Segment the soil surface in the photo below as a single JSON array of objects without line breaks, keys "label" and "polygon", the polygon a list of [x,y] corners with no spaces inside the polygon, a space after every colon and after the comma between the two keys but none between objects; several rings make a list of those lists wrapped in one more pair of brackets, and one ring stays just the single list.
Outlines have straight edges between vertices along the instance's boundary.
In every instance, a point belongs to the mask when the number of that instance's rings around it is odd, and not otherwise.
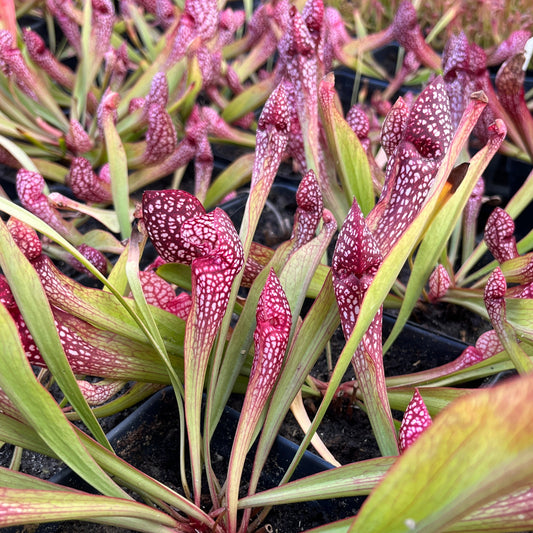
[{"label": "soil surface", "polygon": [[[181,493],[177,456],[179,433],[176,423],[175,402],[166,398],[165,407],[149,414],[143,424],[114,444],[119,454],[141,470]],[[347,398],[342,402],[338,402],[328,413],[319,431],[320,437],[336,458],[343,464],[379,456],[379,450],[371,431],[367,415]],[[441,345],[431,339],[417,343],[412,336],[419,333],[415,330],[407,328],[385,357],[386,375],[404,374],[432,367],[454,359],[464,346],[458,342]],[[276,509],[269,514],[264,524],[269,526],[265,531],[275,531],[279,533],[293,533],[306,530],[330,521],[355,514],[365,498],[352,498],[337,501],[329,508],[321,503],[302,504],[286,506]],[[23,451],[21,471],[47,479],[61,468],[61,464],[28,451]],[[41,526],[37,533],[59,532],[68,533],[74,531],[91,533],[128,531],[110,526],[78,522],[63,525]],[[214,450],[214,466],[220,479],[224,480],[235,421],[222,423],[219,431],[225,432],[225,448]],[[262,488],[274,486],[287,465],[286,460],[274,454],[269,466],[267,477],[263,481]],[[297,444],[304,435],[290,413],[282,426],[281,435]],[[319,379],[327,380],[329,376],[329,364],[325,356],[320,358],[312,374]],[[333,365],[345,342],[340,329],[332,338]],[[7,465],[13,448],[6,445],[0,451],[0,464]],[[461,321],[455,328],[466,328],[474,339],[474,327],[483,329],[481,324],[466,324],[462,316]],[[318,405],[318,401],[307,399],[305,403],[311,418]],[[229,404],[238,410],[242,400],[241,396],[233,396]],[[385,336],[392,324],[392,318],[385,318]],[[345,377],[346,381],[354,379],[353,369],[349,368]],[[104,418],[105,425],[110,426],[118,421]],[[451,312],[441,308],[437,314]],[[10,531],[30,531],[21,528]],[[394,414],[401,420],[401,413]]]},{"label": "soil surface", "polygon": [[[142,425],[115,444],[120,455],[144,472],[179,492],[182,492],[177,459],[179,433],[174,401],[167,398],[165,407],[150,414]],[[379,450],[366,415],[349,397],[331,407],[319,430],[320,437],[338,461],[344,464],[380,456]],[[408,329],[399,338],[386,355],[384,361],[387,376],[411,373],[446,363],[456,358],[465,346],[462,342],[440,343],[431,338],[421,341],[416,330]],[[330,507],[315,502],[285,506],[271,512],[263,524],[264,531],[282,533],[296,533],[341,518],[355,514],[365,498],[352,498],[333,502]],[[447,334],[465,343],[473,344],[479,335],[490,327],[483,320],[448,304],[417,308],[411,318],[431,329]],[[256,240],[273,247],[281,234],[283,241],[290,236],[293,214],[296,207],[294,199],[295,183],[291,181],[291,170],[287,168],[285,187],[274,187],[256,235]],[[22,454],[20,471],[48,479],[64,467],[61,463],[25,450]],[[127,530],[110,526],[77,522],[42,526],[36,531],[40,533],[57,532],[119,533]],[[342,333],[339,329],[331,341],[332,360],[328,361],[325,355],[319,359],[312,373],[317,378],[326,382],[344,344]],[[275,453],[270,461],[268,473],[262,482],[261,488],[274,487],[287,464],[286,460]],[[297,444],[304,435],[290,413],[284,422],[280,434]],[[214,466],[220,481],[224,480],[229,452],[227,443],[226,449],[216,449],[213,455]],[[223,206],[235,222],[243,215],[245,191]],[[8,467],[13,451],[13,446],[5,445],[0,450],[0,465]],[[319,401],[306,399],[305,404],[311,418],[318,407]],[[113,427],[125,414],[103,420],[104,430]],[[229,444],[234,425],[224,422],[217,431],[229,433]],[[231,398],[230,406],[239,409],[242,399],[237,396]],[[384,339],[390,329],[392,319],[385,319]],[[34,526],[14,528],[9,531],[34,531]],[[344,380],[353,380],[355,376],[350,366]],[[394,413],[397,419],[401,420],[401,413]]]}]

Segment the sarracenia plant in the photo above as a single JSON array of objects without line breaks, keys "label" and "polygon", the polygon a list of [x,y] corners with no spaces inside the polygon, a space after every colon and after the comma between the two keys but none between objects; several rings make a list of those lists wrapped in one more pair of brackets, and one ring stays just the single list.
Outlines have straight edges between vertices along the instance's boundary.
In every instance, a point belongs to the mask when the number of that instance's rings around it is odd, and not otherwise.
[{"label": "sarracenia plant", "polygon": [[[3,157],[18,159],[17,190],[22,206],[1,196],[0,245],[0,440],[61,459],[99,493],[95,496],[0,467],[0,526],[79,519],[141,531],[243,533],[257,529],[271,507],[291,502],[371,494],[356,517],[320,527],[317,531],[514,531],[533,527],[533,436],[530,430],[533,405],[530,238],[516,244],[513,219],[527,203],[523,197],[489,216],[482,245],[465,247],[464,262],[456,274],[453,239],[463,211],[470,231],[479,205],[481,175],[508,133],[504,115],[483,120],[491,98],[476,85],[465,98],[455,99],[451,62],[417,97],[397,100],[381,125],[379,142],[370,134],[370,121],[363,108],[354,108],[343,117],[330,69],[345,40],[336,17],[317,0],[310,0],[302,12],[282,1],[257,8],[241,41],[224,41],[235,20],[211,3],[187,2],[180,13],[172,3],[159,2],[149,18],[134,4],[123,4],[129,16],[116,21],[106,3],[88,1],[80,11],[71,3],[48,2],[79,62],[74,79],[26,34],[28,61],[8,27],[0,40],[3,81],[2,125],[18,143],[2,141]],[[96,418],[123,409],[168,383],[174,387],[179,415],[181,492],[174,491],[115,456]],[[494,327],[450,364],[409,375],[385,377],[383,355],[422,293],[426,300],[458,303],[486,315]],[[383,456],[288,482],[307,445],[323,448],[315,433],[341,386],[367,413]],[[207,137],[215,131],[244,137],[218,120],[217,107],[228,122],[238,121],[265,100],[255,131],[249,195],[239,231],[216,202],[228,188],[227,182],[205,189],[206,166],[210,161]],[[253,240],[280,164],[289,155],[302,172],[292,236],[273,250]],[[317,396],[322,401],[280,486],[260,492],[257,484],[277,432],[290,408],[299,416],[300,394]],[[231,392],[245,394],[227,471],[217,477],[212,466],[211,440]],[[196,157],[196,196],[179,189],[145,190],[134,210],[128,194]],[[346,340],[328,384],[319,383],[309,375],[339,324]],[[68,207],[105,222],[114,217],[110,230],[129,238],[121,243],[110,233],[89,239],[60,209]],[[514,367],[522,376],[496,388],[476,391],[456,384]],[[279,65],[246,94],[238,88],[278,46]],[[62,271],[50,257],[63,257],[96,278],[103,288],[88,288]],[[46,193],[46,181],[57,171],[86,204]],[[383,346],[381,320],[384,306],[402,306],[396,329]],[[65,397],[59,405],[31,367],[46,368]],[[469,280],[467,276],[485,245],[495,259]],[[199,70],[203,92],[215,105],[194,107]],[[475,127],[483,146],[469,157],[467,143]],[[246,480],[243,465],[254,443],[252,472]],[[355,383],[341,383],[351,362],[357,375]],[[17,117],[32,117],[28,131],[15,128]],[[128,392],[111,400],[125,382],[134,382]],[[77,96],[67,102],[55,83]],[[225,65],[218,54],[224,44],[226,59],[241,57]],[[410,273],[407,284],[397,281],[402,269]],[[133,43],[141,44],[146,57],[137,56]],[[397,410],[406,412],[401,426],[394,416]],[[107,42],[120,45],[111,58]],[[71,423],[81,418],[88,433]],[[338,229],[332,258],[327,252]],[[150,258],[148,241],[159,255]],[[239,94],[228,103],[228,90]],[[44,154],[62,153],[57,161]]]},{"label": "sarracenia plant", "polygon": [[[188,2],[181,14],[171,2],[164,2],[158,7],[132,2],[122,4],[119,11],[107,0],[80,3],[50,0],[32,8],[42,25],[18,28],[15,20],[0,27],[0,160],[3,164],[39,173],[51,182],[66,183],[79,201],[57,194],[50,199],[48,186],[38,192],[51,203],[95,217],[124,238],[129,236],[132,219],[131,194],[164,176],[174,175],[174,184],[178,185],[189,162],[195,162],[195,194],[203,201],[208,193],[213,167],[213,153],[208,138],[254,147],[254,135],[227,123],[219,114],[230,98],[243,92],[242,81],[222,56],[222,51],[244,22],[244,11],[228,9],[220,13],[216,2]],[[64,235],[75,245],[86,244],[106,252],[119,246],[113,236],[93,233],[85,236],[64,227]],[[240,163],[241,180],[249,179],[249,156]],[[21,199],[29,210],[39,215],[39,205],[31,198]],[[253,116],[249,115],[242,120],[241,126],[253,126]],[[220,182],[230,192],[232,187],[222,175]],[[201,106],[196,100],[201,91],[206,98]],[[10,18],[7,6],[0,16]],[[43,37],[37,31],[45,29]]]}]

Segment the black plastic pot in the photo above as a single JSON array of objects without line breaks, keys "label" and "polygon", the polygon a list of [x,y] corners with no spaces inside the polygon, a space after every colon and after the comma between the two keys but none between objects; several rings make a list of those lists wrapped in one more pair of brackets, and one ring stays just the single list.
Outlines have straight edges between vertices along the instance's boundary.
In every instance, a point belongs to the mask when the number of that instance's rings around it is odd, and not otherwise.
[{"label": "black plastic pot", "polygon": [[6,194],[10,199],[17,199],[16,186],[16,170],[4,164],[0,163],[0,186]]},{"label": "black plastic pot", "polygon": [[[351,106],[352,98],[354,89],[355,75],[354,71],[346,67],[339,67],[334,70],[335,82],[335,89],[336,89],[343,107],[344,112],[347,113]],[[361,76],[360,83],[361,87],[366,86],[368,91],[368,98],[376,91],[384,91],[388,85],[388,81],[368,77],[366,76]]]},{"label": "black plastic pot", "polygon": [[[176,402],[172,388],[168,387],[155,394],[107,435],[116,452],[136,467],[179,491],[179,468],[177,455],[179,434],[177,426],[178,415]],[[309,528],[355,514],[363,502],[363,498],[345,498],[285,506],[268,518],[267,523],[275,524],[274,529],[288,533],[299,530],[300,525]],[[263,489],[275,487],[279,482],[298,448],[295,444],[282,437],[277,437],[259,486]],[[239,412],[227,407],[212,441],[212,454],[215,470],[219,467],[223,473],[230,455]],[[34,533],[64,533],[74,531],[109,531],[105,526],[75,522],[41,524]],[[306,452],[294,475],[294,479],[314,474],[332,468],[330,464],[310,452]],[[95,491],[67,467],[49,481],[89,492]],[[23,527],[4,529],[8,533],[23,533]],[[251,463],[247,463],[245,474],[249,476]]]},{"label": "black plastic pot", "polygon": [[[404,327],[392,347],[389,353],[384,356],[388,375],[407,373],[408,368],[398,368],[398,372],[395,372],[395,366],[405,366],[406,362],[412,359],[417,371],[438,366],[454,360],[458,357],[467,346],[464,342],[449,336],[429,330],[424,327],[408,322]],[[384,312],[383,321],[383,336],[385,340],[394,325],[395,317]]]},{"label": "black plastic pot", "polygon": [[[118,454],[139,469],[176,490],[180,490],[178,455],[179,436],[177,406],[172,388],[167,387],[154,395],[106,435]],[[454,360],[467,345],[454,339],[433,333],[413,324],[407,324],[386,358],[387,375],[395,374],[395,364],[401,365],[397,373],[404,373],[410,365],[419,370]],[[363,497],[327,500],[283,506],[273,510],[266,521],[279,533],[289,533],[300,531],[356,514],[363,502]],[[215,471],[223,480],[231,450],[239,413],[227,407],[212,441],[212,454]],[[297,445],[282,437],[277,437],[260,483],[260,490],[277,486],[296,451]],[[66,522],[40,525],[35,533],[99,532],[116,531],[105,526],[78,522]],[[294,479],[314,474],[332,468],[330,464],[310,452],[306,452],[296,471]],[[93,489],[69,469],[65,469],[50,479],[53,482],[89,492]],[[384,315],[384,335],[388,334],[394,323],[394,316]],[[6,529],[6,533],[22,533],[23,527]],[[249,476],[251,463],[248,461],[243,479]],[[366,435],[366,439],[373,440],[372,435]],[[361,460],[358,456],[351,460]]]},{"label": "black plastic pot", "polygon": [[[272,185],[267,202],[261,215],[254,238],[256,242],[274,248],[282,242],[290,238],[293,224],[293,217],[297,207],[296,200],[296,193],[299,183],[295,180],[285,179],[278,176]],[[239,191],[234,198],[218,205],[227,213],[238,231],[241,225],[249,192],[246,188]]]},{"label": "black plastic pot", "polygon": [[[335,82],[335,86],[345,113],[350,109],[353,95],[354,82],[356,78],[354,71],[347,67],[341,66],[334,69]],[[394,79],[400,47],[397,43],[391,43],[377,49],[373,52],[374,59],[385,71],[390,79]],[[384,92],[389,85],[389,81],[362,75],[359,80],[359,88],[366,88],[368,102],[375,91]],[[423,88],[419,85],[404,85],[392,96],[391,103],[394,103],[398,96],[403,96],[408,92],[418,93]]]}]

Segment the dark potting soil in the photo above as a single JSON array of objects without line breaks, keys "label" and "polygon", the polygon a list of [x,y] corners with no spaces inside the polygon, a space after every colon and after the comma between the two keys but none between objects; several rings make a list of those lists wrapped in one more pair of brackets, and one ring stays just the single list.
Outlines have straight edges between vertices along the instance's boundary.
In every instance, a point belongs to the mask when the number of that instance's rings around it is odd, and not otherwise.
[{"label": "dark potting soil", "polygon": [[[177,418],[165,412],[153,418],[149,427],[139,427],[123,444],[121,455],[139,469],[179,492],[181,485],[177,463],[177,454],[179,433],[176,423]],[[379,456],[379,449],[373,437],[367,415],[347,398],[334,404],[326,416],[319,430],[319,436],[338,461],[343,464]],[[470,344],[474,343],[478,336],[491,327],[481,319],[453,306],[439,305],[421,306],[414,311],[412,318],[415,322],[424,322],[429,327],[447,334]],[[321,507],[304,507],[300,504],[278,507],[267,517],[268,531],[287,533],[302,531],[329,521],[356,513],[364,498],[338,502],[334,516],[325,516]],[[460,347],[448,353],[437,353],[428,346],[422,347],[415,341],[397,342],[385,356],[384,361],[387,376],[411,373],[451,361],[459,355]],[[286,188],[274,188],[261,221],[256,238],[264,244],[275,247],[280,234],[283,240],[289,237],[295,208],[293,184],[292,195],[286,195]],[[21,471],[47,479],[63,467],[61,463],[41,456],[32,452],[23,451]],[[79,522],[66,522],[53,531],[64,533],[75,531],[80,533],[123,532],[127,530],[110,526]],[[303,434],[290,412],[279,433],[293,442],[299,442]],[[329,379],[331,368],[326,359],[322,356],[312,372],[315,377],[324,381]],[[331,341],[332,362],[333,366],[344,345],[342,333],[339,329]],[[215,454],[213,463],[219,477],[223,482],[227,464],[221,455]],[[13,447],[4,445],[0,450],[0,465],[8,466]],[[244,203],[237,201],[227,207],[233,219],[243,212]],[[307,398],[305,404],[311,418],[318,407],[319,401]],[[103,419],[104,429],[112,427],[119,421],[120,416]],[[343,379],[350,380],[356,378],[350,366]],[[232,397],[231,404],[236,408],[240,407],[241,397]],[[277,472],[282,468],[274,459],[270,467]],[[46,533],[47,529],[41,526],[38,533]],[[32,530],[30,525],[24,531]],[[402,413],[394,413],[399,418]]]},{"label": "dark potting soil", "polygon": [[[179,434],[175,416],[166,411],[156,415],[149,426],[137,428],[134,433],[129,435],[126,442],[120,443],[122,450],[120,455],[144,472],[180,492],[180,484],[177,456]],[[379,456],[379,449],[373,436],[366,414],[347,398],[345,402],[337,402],[328,413],[319,431],[320,437],[339,462],[343,464]],[[405,374],[429,368],[453,360],[460,352],[460,346],[448,354],[439,353],[422,346],[417,350],[417,344],[408,338],[402,343],[400,338],[384,358],[387,375]],[[269,514],[266,522],[278,533],[290,533],[305,530],[333,519],[354,514],[365,499],[359,498],[348,501],[344,500],[336,510],[339,515],[325,519],[320,506],[316,510],[316,516],[310,516],[310,511],[306,508],[302,517],[299,513],[301,505],[283,506]],[[59,462],[25,451],[22,460],[21,471],[47,479],[62,467]],[[62,533],[75,531],[96,533],[101,532],[119,532],[124,530],[105,525],[79,522],[67,522],[58,529]],[[280,434],[294,442],[299,442],[304,434],[290,413],[281,428]],[[313,371],[314,376],[325,381],[329,378],[330,369],[325,357],[321,357]],[[343,333],[338,329],[332,340],[333,365],[344,344]],[[214,454],[214,464],[218,475],[223,481],[227,465],[226,460],[219,454]],[[465,328],[473,339],[477,338],[473,325],[465,322],[465,316],[454,311],[460,319],[455,329]],[[11,454],[11,447],[5,445],[0,451],[0,464],[5,466]],[[311,418],[318,407],[318,401],[308,398],[305,403]],[[231,406],[239,409],[242,398],[234,395],[231,400]],[[349,366],[344,380],[354,380],[353,369]],[[111,417],[103,420],[106,426],[117,422]],[[435,317],[440,313],[451,313],[450,310],[440,309]],[[385,322],[385,332],[390,328],[390,320]],[[274,459],[273,470],[280,470]],[[39,533],[46,533],[46,529],[39,529]],[[440,322],[450,324],[451,320]]]},{"label": "dark potting soil", "polygon": [[[179,431],[176,423],[177,417],[175,401],[170,393],[163,393],[162,402],[151,418],[146,420],[124,438],[115,442],[115,449],[120,450],[120,455],[137,467],[182,494],[179,476],[178,451],[179,445]],[[315,503],[307,505],[297,504],[285,506],[274,510],[265,521],[266,531],[275,531],[285,533],[303,531],[343,516],[349,516],[356,513],[362,502],[363,498],[336,500],[332,509],[326,509]],[[223,482],[227,469],[227,462],[232,443],[232,438],[236,425],[236,418],[226,418],[215,434],[213,448],[213,466],[216,474]],[[120,528],[76,521],[59,524],[42,525],[37,533],[103,532],[116,532],[127,531]],[[276,451],[269,460],[266,476],[260,484],[261,490],[275,485],[287,467],[287,459]],[[251,460],[248,460],[244,480],[250,475]],[[15,531],[29,531],[21,528]],[[78,489],[86,487],[76,485]]]}]

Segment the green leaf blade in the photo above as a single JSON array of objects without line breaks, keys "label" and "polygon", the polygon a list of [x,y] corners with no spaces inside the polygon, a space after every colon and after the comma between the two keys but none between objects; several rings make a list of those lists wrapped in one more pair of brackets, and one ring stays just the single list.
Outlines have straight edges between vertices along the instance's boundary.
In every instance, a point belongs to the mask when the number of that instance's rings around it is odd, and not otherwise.
[{"label": "green leaf blade", "polygon": [[131,233],[131,223],[129,207],[128,180],[128,166],[126,152],[120,136],[112,119],[112,115],[109,112],[103,119],[103,128],[106,148],[109,164],[111,180],[111,188],[114,206],[117,216],[122,238],[125,239],[129,237]]},{"label": "green leaf blade", "polygon": [[3,348],[0,352],[0,359],[1,365],[4,370],[0,375],[0,386],[19,411],[24,419],[34,428],[41,439],[70,467],[98,490],[105,494],[122,497],[127,495],[109,478],[93,460],[81,443],[73,428],[64,416],[60,408],[51,396],[36,379],[27,360],[19,339],[18,331],[14,322],[4,306],[0,304],[0,336],[3,341]]},{"label": "green leaf blade", "polygon": [[[62,390],[72,405],[79,413],[87,427],[99,441],[109,446],[105,435],[80,391],[66,357],[56,328],[54,318],[49,302],[37,273],[15,243],[4,223],[0,220],[0,265],[7,279],[21,313],[47,365],[56,378]],[[24,354],[24,362],[28,363]]]},{"label": "green leaf blade", "polygon": [[350,531],[396,532],[407,531],[406,521],[418,532],[440,531],[490,501],[530,484],[533,467],[533,434],[530,429],[533,412],[533,374],[495,388],[479,391],[457,401],[444,411],[420,437],[400,458],[365,504]]},{"label": "green leaf blade", "polygon": [[357,136],[339,112],[332,97],[326,94],[333,91],[333,82],[330,78],[321,83],[319,101],[321,113],[324,120],[325,131],[329,146],[333,153],[336,168],[345,192],[347,205],[351,205],[354,197],[356,198],[364,215],[368,215],[375,202],[371,172],[367,156]]},{"label": "green leaf blade", "polygon": [[104,496],[92,495],[64,490],[42,490],[19,489],[0,487],[0,498],[2,502],[2,512],[0,516],[0,526],[4,527],[31,523],[48,522],[80,519],[122,526],[127,522],[132,527],[139,531],[170,532],[177,526],[177,522],[167,514],[137,502]]},{"label": "green leaf blade", "polygon": [[272,489],[242,498],[239,502],[239,508],[258,507],[307,501],[363,495],[367,495],[382,479],[388,470],[396,462],[396,457],[382,457],[343,466],[315,474]]}]

